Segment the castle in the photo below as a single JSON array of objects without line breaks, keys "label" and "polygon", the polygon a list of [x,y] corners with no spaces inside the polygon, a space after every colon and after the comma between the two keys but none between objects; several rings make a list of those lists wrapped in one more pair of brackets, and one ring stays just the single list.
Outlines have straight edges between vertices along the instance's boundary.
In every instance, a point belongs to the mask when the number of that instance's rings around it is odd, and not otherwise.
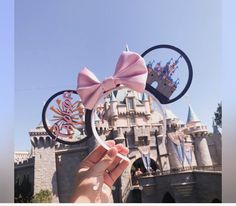
[{"label": "castle", "polygon": [[[213,122],[213,134],[210,135],[206,126],[198,119],[191,106],[189,106],[186,125],[168,109],[165,112],[166,124],[166,135],[164,134],[163,121],[163,115],[156,109],[154,99],[146,93],[140,94],[128,89],[112,93],[104,99],[104,103],[97,106],[94,119],[97,132],[102,139],[113,139],[118,143],[122,143],[129,148],[129,152],[128,157],[132,162],[116,182],[113,192],[114,202],[221,202],[221,133]],[[29,131],[29,135],[32,146],[31,152],[15,152],[15,178],[19,179],[26,175],[33,186],[32,188],[34,195],[42,189],[47,189],[53,192],[53,202],[68,202],[73,190],[75,175],[80,163],[97,144],[95,138],[91,137],[79,145],[65,145],[54,141],[49,137],[41,122],[36,128]],[[137,176],[137,171],[141,172]]]},{"label": "castle", "polygon": [[169,98],[175,91],[176,90],[179,83],[179,78],[178,78],[174,81],[173,77],[172,77],[178,68],[178,64],[181,57],[182,59],[182,56],[180,56],[173,62],[172,63],[173,59],[172,57],[168,62],[166,62],[165,66],[162,66],[160,61],[153,67],[153,65],[154,61],[150,62],[147,64],[148,74],[147,82],[148,84],[153,86],[160,94],[160,95],[164,95],[164,97]]}]

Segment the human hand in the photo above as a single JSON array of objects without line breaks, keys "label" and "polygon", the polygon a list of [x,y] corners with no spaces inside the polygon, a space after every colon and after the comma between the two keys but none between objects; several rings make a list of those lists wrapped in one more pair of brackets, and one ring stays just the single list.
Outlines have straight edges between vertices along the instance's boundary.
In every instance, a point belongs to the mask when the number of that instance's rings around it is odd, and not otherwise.
[{"label": "human hand", "polygon": [[111,190],[112,186],[117,179],[123,172],[129,164],[129,160],[123,160],[119,157],[115,156],[119,153],[126,155],[129,153],[128,149],[121,144],[114,145],[116,143],[112,140],[110,140],[105,143],[111,148],[108,151],[101,146],[96,147],[81,163],[77,174],[76,181],[76,187],[71,199],[72,202],[95,202],[99,203],[103,202],[108,202],[111,197]]}]

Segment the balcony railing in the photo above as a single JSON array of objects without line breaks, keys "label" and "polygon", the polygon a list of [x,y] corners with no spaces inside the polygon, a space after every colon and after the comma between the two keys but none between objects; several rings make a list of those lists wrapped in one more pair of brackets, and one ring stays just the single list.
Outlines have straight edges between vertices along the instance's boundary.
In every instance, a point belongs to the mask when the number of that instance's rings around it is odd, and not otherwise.
[{"label": "balcony railing", "polygon": [[203,126],[205,125],[201,126],[190,127],[188,131],[190,132],[199,131],[207,131],[207,129],[208,131],[207,126]]},{"label": "balcony railing", "polygon": [[173,174],[175,174],[183,172],[187,172],[190,171],[188,172],[197,171],[222,171],[222,167],[221,165],[218,165],[214,166],[198,166],[190,167],[178,168],[164,171],[160,172],[162,171],[157,171],[149,173],[147,172],[142,174],[138,177],[136,177],[135,176],[136,182],[138,178],[142,177],[159,176]]}]

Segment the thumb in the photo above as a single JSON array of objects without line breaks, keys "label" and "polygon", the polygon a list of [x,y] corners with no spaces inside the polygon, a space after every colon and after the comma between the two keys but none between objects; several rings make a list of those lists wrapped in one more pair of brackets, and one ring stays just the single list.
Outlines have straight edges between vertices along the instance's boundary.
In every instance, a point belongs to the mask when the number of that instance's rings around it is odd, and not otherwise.
[{"label": "thumb", "polygon": [[103,174],[104,172],[110,165],[114,160],[115,159],[118,152],[117,148],[115,147],[110,148],[108,151],[107,151],[105,155],[94,167],[94,171],[98,174],[102,173]]}]

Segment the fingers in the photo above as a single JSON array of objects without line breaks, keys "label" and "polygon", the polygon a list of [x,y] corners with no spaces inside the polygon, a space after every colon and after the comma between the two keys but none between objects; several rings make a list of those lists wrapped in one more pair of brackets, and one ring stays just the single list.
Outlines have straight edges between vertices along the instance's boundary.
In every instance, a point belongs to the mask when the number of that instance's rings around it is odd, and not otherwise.
[{"label": "fingers", "polygon": [[123,172],[128,166],[130,162],[131,161],[123,160],[122,161],[113,171],[112,170],[110,176],[114,182],[117,180],[117,179]]},{"label": "fingers", "polygon": [[[114,169],[114,178],[116,179],[119,177],[115,177],[116,175],[120,175],[123,171],[122,169],[123,167],[127,168],[126,164],[124,160],[121,163],[121,158],[116,156],[118,152],[123,155],[127,155],[129,151],[128,148],[124,147],[123,144],[119,144],[115,145],[115,141],[111,140],[106,142],[106,143],[110,148],[108,151],[104,148],[101,146],[99,146],[93,150],[85,160],[81,163],[81,167],[80,167],[82,170],[87,168],[88,170],[90,167],[90,171],[94,173],[94,171],[96,175],[100,175],[104,174],[105,170],[108,169],[112,174]],[[116,169],[117,167],[120,168],[120,166],[122,171]],[[128,166],[129,162],[129,161],[126,160]]]},{"label": "fingers", "polygon": [[111,147],[106,153],[104,157],[92,168],[97,174],[98,175],[103,174],[104,172],[115,159],[118,152],[117,148],[115,147]]},{"label": "fingers", "polygon": [[[100,145],[100,146],[97,147],[83,160],[90,163],[95,164],[101,160],[101,159],[105,154],[107,151],[104,147]],[[109,147],[113,147],[115,145],[115,141],[111,140],[107,140],[109,141],[106,141],[106,143]]]},{"label": "fingers", "polygon": [[[128,148],[124,147],[124,145],[122,144],[118,144],[114,146],[118,149],[118,153],[119,153],[123,155],[127,155],[129,152]],[[115,159],[107,169],[108,171],[112,171],[115,167],[116,168],[119,163],[120,163],[121,159],[120,157],[116,157]]]}]

